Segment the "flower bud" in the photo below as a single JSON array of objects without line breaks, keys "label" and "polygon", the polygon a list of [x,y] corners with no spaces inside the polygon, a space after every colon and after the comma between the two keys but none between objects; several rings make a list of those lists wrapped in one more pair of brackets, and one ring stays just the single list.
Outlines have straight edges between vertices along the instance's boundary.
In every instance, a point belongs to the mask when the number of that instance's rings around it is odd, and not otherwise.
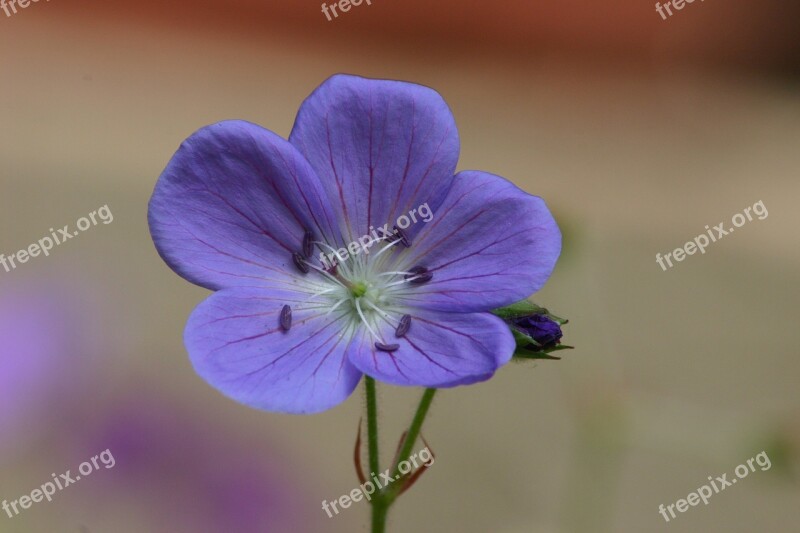
[{"label": "flower bud", "polygon": [[536,314],[517,318],[510,320],[511,325],[515,327],[535,341],[538,345],[529,343],[525,348],[541,351],[554,347],[559,344],[563,334],[560,325],[546,315],[542,314]]},{"label": "flower bud", "polygon": [[560,345],[562,334],[561,326],[569,322],[552,314],[548,310],[533,303],[528,300],[523,300],[512,305],[494,310],[493,313],[501,318],[508,324],[517,344],[517,349],[513,357],[524,359],[561,359],[548,354],[555,351],[573,348],[570,346]]}]

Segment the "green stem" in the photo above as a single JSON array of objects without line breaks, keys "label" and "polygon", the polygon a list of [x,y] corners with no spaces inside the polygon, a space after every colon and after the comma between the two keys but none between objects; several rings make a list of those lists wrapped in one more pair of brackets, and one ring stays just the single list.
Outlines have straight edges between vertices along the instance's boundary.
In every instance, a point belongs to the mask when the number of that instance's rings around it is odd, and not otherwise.
[{"label": "green stem", "polygon": [[385,533],[386,529],[386,523],[388,514],[389,504],[384,498],[377,498],[373,497],[372,504],[372,524],[371,533]]},{"label": "green stem", "polygon": [[[378,435],[376,385],[373,378],[365,376],[365,382],[367,409],[368,443],[370,473],[379,474]],[[428,388],[424,393],[404,440],[397,460],[397,464],[393,465],[393,478],[399,474],[399,464],[409,458],[433,399],[436,389]],[[372,510],[372,533],[385,533],[389,508],[397,497],[399,487],[387,487],[375,493],[370,502]]]},{"label": "green stem", "polygon": [[376,384],[374,379],[365,375],[366,400],[367,404],[368,451],[370,472],[377,474],[379,470],[379,449],[378,434],[377,405]]},{"label": "green stem", "polygon": [[[370,472],[368,479],[372,474],[376,475],[379,471],[379,443],[378,436],[377,403],[376,384],[374,379],[365,375],[365,382],[367,413],[368,453],[369,468]],[[385,533],[387,515],[389,505],[379,490],[373,496],[370,502],[372,510],[372,533]]]},{"label": "green stem", "polygon": [[[393,467],[392,477],[395,478],[399,473],[399,465],[404,461],[408,460],[419,435],[424,421],[427,415],[437,389],[433,388],[427,388],[423,394],[418,407],[401,448],[397,458],[397,462]],[[399,486],[388,490],[389,500],[389,505],[396,497],[396,492]]]}]

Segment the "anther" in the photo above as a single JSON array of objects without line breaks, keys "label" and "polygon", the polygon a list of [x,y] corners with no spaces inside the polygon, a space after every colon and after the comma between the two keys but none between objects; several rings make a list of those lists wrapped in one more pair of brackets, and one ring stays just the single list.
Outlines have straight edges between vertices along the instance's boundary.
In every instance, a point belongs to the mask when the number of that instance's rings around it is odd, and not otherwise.
[{"label": "anther", "polygon": [[303,241],[303,255],[307,258],[311,258],[313,251],[313,241],[314,237],[313,233],[309,230],[305,230]]},{"label": "anther", "polygon": [[284,305],[281,311],[280,316],[280,324],[281,328],[285,331],[289,331],[292,325],[292,311],[290,305]]},{"label": "anther", "polygon": [[303,257],[299,253],[295,253],[291,256],[296,267],[304,273],[308,273],[310,268],[306,265]]},{"label": "anther", "polygon": [[395,234],[397,238],[402,241],[403,245],[407,248],[411,247],[412,243],[410,239],[407,234],[402,230],[404,229],[397,227],[399,226],[394,226],[393,229]]},{"label": "anther", "polygon": [[400,338],[405,336],[409,330],[411,325],[411,316],[406,314],[401,318],[398,326],[395,333],[396,337]]},{"label": "anther", "polygon": [[399,344],[393,344],[387,345],[379,342],[375,342],[375,348],[381,351],[387,352],[391,352],[395,351],[399,348]]},{"label": "anther", "polygon": [[433,277],[433,273],[429,271],[426,267],[420,266],[416,266],[408,270],[409,273],[404,276],[404,279],[408,280],[412,284],[423,284],[429,282]]}]

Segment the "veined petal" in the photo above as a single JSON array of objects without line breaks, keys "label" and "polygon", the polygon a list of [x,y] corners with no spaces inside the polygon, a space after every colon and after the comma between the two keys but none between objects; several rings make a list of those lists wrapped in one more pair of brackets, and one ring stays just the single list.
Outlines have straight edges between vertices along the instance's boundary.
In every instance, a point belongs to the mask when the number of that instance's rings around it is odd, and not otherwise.
[{"label": "veined petal", "polygon": [[200,129],[183,143],[160,177],[150,202],[148,216],[152,237],[161,256],[173,270],[191,282],[211,289],[252,284],[259,279],[271,279],[287,284],[297,280],[302,275],[293,264],[292,254],[301,251],[305,231],[311,231],[315,239],[336,243],[339,237],[338,222],[330,207],[318,178],[302,155],[290,143],[267,130],[245,121],[226,121]]},{"label": "veined petal", "polygon": [[423,227],[413,246],[401,257],[399,270],[407,270],[416,266],[425,266],[433,275],[432,280],[422,285],[410,286],[399,299],[405,304],[446,311],[485,311],[513,303],[529,296],[540,289],[552,273],[561,249],[561,233],[542,198],[527,194],[505,179],[488,173],[473,171],[466,171],[457,174],[447,197],[436,213],[435,219]]},{"label": "veined petal", "polygon": [[488,313],[450,313],[428,310],[417,309],[408,311],[412,318],[409,332],[400,339],[394,336],[396,325],[391,318],[380,323],[377,332],[387,344],[396,344],[399,348],[390,352],[380,350],[375,347],[375,339],[364,328],[359,332],[348,350],[348,358],[362,372],[384,382],[399,385],[444,388],[486,380],[500,367],[511,359],[515,346],[515,342],[506,324],[499,318]]},{"label": "veined petal", "polygon": [[[186,326],[184,341],[195,369],[200,376],[227,396],[241,403],[264,410],[297,414],[309,414],[326,410],[344,401],[358,384],[361,374],[344,355],[353,335],[346,319],[335,313],[327,314],[328,306],[304,303],[303,295],[290,291],[263,291],[233,288],[215,292],[194,310]],[[280,323],[281,308],[287,304],[292,306],[293,322],[288,332],[282,329]]]},{"label": "veined petal", "polygon": [[[456,126],[450,110],[440,95],[430,88],[400,81],[372,80],[354,76],[336,75],[325,82],[310,95],[301,106],[289,141],[306,157],[327,189],[331,201],[349,223],[344,235],[351,241],[369,233],[369,226],[381,227],[386,223],[391,230],[399,217],[424,204],[435,211],[451,184],[457,163],[460,145]],[[412,238],[422,224],[414,224],[406,230]]]}]

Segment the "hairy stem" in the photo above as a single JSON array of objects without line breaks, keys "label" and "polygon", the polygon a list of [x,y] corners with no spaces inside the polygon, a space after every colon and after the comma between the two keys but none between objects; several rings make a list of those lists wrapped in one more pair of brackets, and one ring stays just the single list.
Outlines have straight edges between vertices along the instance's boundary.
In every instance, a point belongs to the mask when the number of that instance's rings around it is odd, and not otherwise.
[{"label": "hairy stem", "polygon": [[[392,477],[396,479],[396,477],[399,473],[399,465],[404,461],[408,460],[412,452],[432,402],[437,389],[433,388],[427,388],[423,394],[411,424],[408,430],[397,458],[397,462],[393,467]],[[393,487],[394,491],[390,489],[388,493],[390,504],[396,498],[396,494],[398,487]]]},{"label": "hairy stem", "polygon": [[[379,473],[379,457],[376,384],[373,378],[365,376],[365,387],[366,391],[368,442],[370,475]],[[419,435],[433,399],[436,389],[429,388],[425,390],[397,457],[397,462],[392,467],[392,478],[396,479],[399,473],[399,465],[410,457],[414,445]],[[375,493],[370,501],[372,512],[371,533],[385,533],[389,508],[397,497],[401,485],[385,487]]]}]

